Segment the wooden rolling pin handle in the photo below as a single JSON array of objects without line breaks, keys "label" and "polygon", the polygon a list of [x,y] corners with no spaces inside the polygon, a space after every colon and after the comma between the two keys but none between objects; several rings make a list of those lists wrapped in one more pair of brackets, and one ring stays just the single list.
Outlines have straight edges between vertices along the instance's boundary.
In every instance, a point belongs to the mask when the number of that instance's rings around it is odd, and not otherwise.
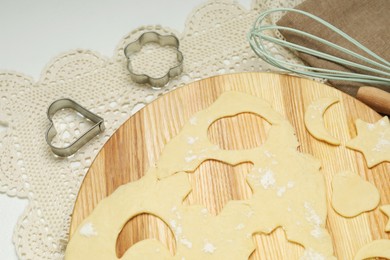
[{"label": "wooden rolling pin handle", "polygon": [[374,87],[370,87],[364,86],[359,88],[357,93],[356,98],[369,106],[379,113],[387,115],[390,115],[390,93],[380,89]]}]

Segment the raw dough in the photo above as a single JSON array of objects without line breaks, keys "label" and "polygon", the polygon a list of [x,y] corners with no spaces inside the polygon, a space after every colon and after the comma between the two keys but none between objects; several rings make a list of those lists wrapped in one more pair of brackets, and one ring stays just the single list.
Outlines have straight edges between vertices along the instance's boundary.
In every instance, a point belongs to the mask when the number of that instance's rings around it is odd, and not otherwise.
[{"label": "raw dough", "polygon": [[390,259],[390,240],[380,239],[382,240],[375,240],[361,248],[357,253],[354,258],[354,260],[358,260],[369,259],[377,257],[382,257],[388,259]]},{"label": "raw dough", "polygon": [[[116,240],[124,224],[133,217],[142,213],[154,214],[163,220],[172,229],[176,242],[176,253],[173,257],[161,244],[157,245],[155,240],[143,240],[128,249],[122,259],[144,259],[145,254],[151,259],[247,259],[255,248],[251,235],[259,232],[268,233],[278,227],[283,227],[287,240],[301,244],[306,249],[305,254],[315,255],[322,259],[334,259],[331,239],[325,228],[327,212],[324,177],[319,173],[320,163],[312,157],[297,151],[298,144],[292,127],[289,122],[271,108],[269,104],[260,98],[237,92],[225,92],[208,108],[195,114],[183,128],[181,132],[166,145],[155,167],[150,168],[144,177],[137,181],[121,186],[113,193],[99,203],[89,217],[84,220],[73,235],[67,247],[65,259],[117,259],[115,252]],[[233,165],[245,162],[253,163],[253,169],[247,176],[247,180],[253,191],[252,197],[247,200],[229,201],[217,216],[210,215],[203,205],[184,206],[182,201],[191,190],[188,177],[205,160],[216,160]],[[266,141],[261,147],[245,150],[224,150],[213,144],[207,139],[207,128],[215,121],[223,117],[236,115],[245,112],[254,113],[262,117],[272,124]],[[86,237],[79,232],[85,224],[93,225],[95,236]]]},{"label": "raw dough", "polygon": [[304,118],[305,125],[310,134],[317,139],[335,145],[339,145],[340,141],[333,137],[326,129],[324,124],[323,115],[327,109],[329,107],[333,104],[340,101],[337,97],[324,97],[326,98],[321,98],[314,101],[309,105],[305,113],[305,120]]},{"label": "raw dough", "polygon": [[387,232],[390,232],[390,204],[386,204],[388,205],[381,206],[380,208],[383,213],[389,218],[388,222],[385,228],[386,233]]},{"label": "raw dough", "polygon": [[369,211],[375,209],[378,205],[380,201],[380,195],[376,187],[367,181],[363,180],[359,175],[349,172],[342,172],[334,176],[332,180],[332,187],[333,191],[332,196],[332,206],[336,212],[345,217],[353,217],[358,215],[364,212]]},{"label": "raw dough", "polygon": [[377,122],[373,124],[371,123],[367,123],[359,119],[356,120],[357,136],[346,144],[346,146],[352,149],[362,152],[366,160],[368,168],[371,168],[376,165],[380,163],[385,161],[390,162],[390,123],[387,115]]}]

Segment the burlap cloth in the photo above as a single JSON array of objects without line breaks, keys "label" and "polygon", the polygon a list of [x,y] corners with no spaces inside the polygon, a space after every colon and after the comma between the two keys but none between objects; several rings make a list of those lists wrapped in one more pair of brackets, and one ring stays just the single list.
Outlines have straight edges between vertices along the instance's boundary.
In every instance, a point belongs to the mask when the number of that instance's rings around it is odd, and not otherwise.
[{"label": "burlap cloth", "polygon": [[[343,31],[386,60],[390,60],[390,0],[307,0],[296,7],[296,8],[313,14],[327,21]],[[366,53],[322,25],[305,16],[293,12],[289,12],[277,22],[277,25],[295,28],[312,34],[347,48],[364,56],[368,57]],[[339,52],[313,40],[300,36],[288,31],[280,31],[286,40],[313,49],[321,51],[350,60],[355,60],[350,56]],[[306,54],[302,53],[298,53],[301,59],[311,66],[336,70],[356,72],[363,72],[355,68],[347,67]],[[358,87],[363,84],[342,81],[328,81],[335,87],[355,97]],[[380,88],[390,92],[390,86],[377,86]]]}]

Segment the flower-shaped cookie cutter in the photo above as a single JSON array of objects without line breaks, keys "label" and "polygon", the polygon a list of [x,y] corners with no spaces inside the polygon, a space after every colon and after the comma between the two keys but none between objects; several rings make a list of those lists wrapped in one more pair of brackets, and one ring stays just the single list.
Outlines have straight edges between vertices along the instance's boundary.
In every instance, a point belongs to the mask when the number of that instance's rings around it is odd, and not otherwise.
[{"label": "flower-shaped cookie cutter", "polygon": [[[104,119],[91,112],[72,100],[67,98],[59,99],[53,102],[49,107],[47,113],[48,118],[51,123],[49,128],[46,134],[46,142],[50,147],[53,153],[61,157],[67,157],[73,154],[81,148],[85,144],[105,129]],[[94,124],[90,129],[83,134],[77,139],[69,145],[64,147],[58,147],[53,145],[52,141],[54,137],[57,133],[52,118],[57,111],[68,108],[75,110],[83,116],[83,117],[93,122]]]},{"label": "flower-shaped cookie cutter", "polygon": [[[178,38],[173,35],[161,35],[155,32],[145,32],[135,41],[127,45],[124,50],[124,53],[128,60],[128,64],[127,68],[130,73],[131,78],[134,82],[142,84],[146,84],[147,83],[154,87],[162,87],[167,84],[170,78],[177,76],[182,72],[183,68],[183,54],[179,50],[179,42]],[[157,43],[161,46],[173,46],[176,50],[176,56],[178,64],[175,66],[170,68],[166,74],[159,78],[155,78],[145,74],[138,74],[134,72],[131,62],[130,56],[135,53],[140,51],[146,43]]]}]

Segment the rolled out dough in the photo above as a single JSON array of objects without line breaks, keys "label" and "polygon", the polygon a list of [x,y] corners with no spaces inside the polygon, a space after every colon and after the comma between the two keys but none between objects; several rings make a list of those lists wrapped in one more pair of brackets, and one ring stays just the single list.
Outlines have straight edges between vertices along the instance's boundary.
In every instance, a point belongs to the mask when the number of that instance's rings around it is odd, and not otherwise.
[{"label": "rolled out dough", "polygon": [[[320,259],[334,259],[331,239],[325,227],[327,212],[324,177],[319,173],[320,163],[311,156],[297,151],[298,143],[291,124],[270,107],[268,103],[262,99],[239,92],[225,92],[208,108],[195,114],[178,135],[166,144],[158,162],[139,180],[122,186],[98,204],[91,214],[80,225],[70,240],[66,250],[65,259],[116,259],[116,240],[122,228],[128,220],[142,213],[148,213],[158,216],[170,227],[175,237],[177,252],[173,257],[166,248],[154,240],[144,240],[129,248],[121,259],[143,259],[145,255],[150,259],[247,259],[255,248],[251,235],[261,232],[267,234],[278,227],[282,227],[288,240],[302,245],[305,249],[305,255],[314,255]],[[246,180],[254,192],[250,199],[229,201],[217,216],[210,215],[202,205],[183,205],[183,200],[191,190],[188,176],[205,160],[216,160],[232,165],[250,161],[254,165]],[[239,114],[245,112],[253,113],[262,117],[271,124],[267,140],[261,147],[245,150],[224,150],[208,141],[207,128],[218,119]],[[81,231],[86,224],[93,226],[93,236],[85,236]]]}]

